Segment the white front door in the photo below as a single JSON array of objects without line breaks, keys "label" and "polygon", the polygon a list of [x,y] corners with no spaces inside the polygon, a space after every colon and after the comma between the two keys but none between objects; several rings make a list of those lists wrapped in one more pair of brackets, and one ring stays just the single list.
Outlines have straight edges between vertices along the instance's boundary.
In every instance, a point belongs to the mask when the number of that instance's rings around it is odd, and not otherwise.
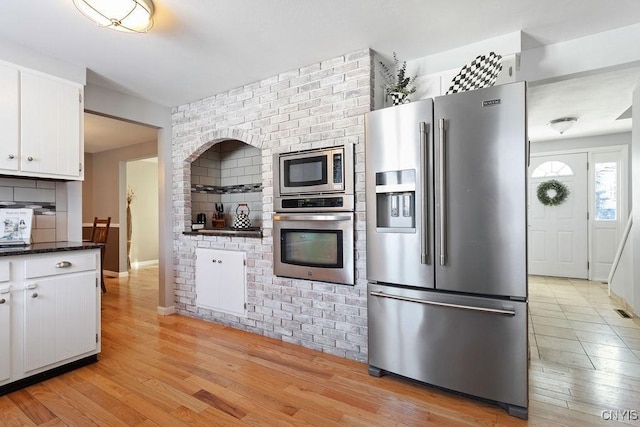
[{"label": "white front door", "polygon": [[[532,157],[529,169],[528,227],[529,274],[588,279],[588,202],[587,173],[587,153],[568,154]],[[537,190],[539,185],[553,179],[558,180],[568,188],[569,194],[563,202],[555,206],[545,205],[537,199]],[[553,197],[553,190],[548,194]]]}]

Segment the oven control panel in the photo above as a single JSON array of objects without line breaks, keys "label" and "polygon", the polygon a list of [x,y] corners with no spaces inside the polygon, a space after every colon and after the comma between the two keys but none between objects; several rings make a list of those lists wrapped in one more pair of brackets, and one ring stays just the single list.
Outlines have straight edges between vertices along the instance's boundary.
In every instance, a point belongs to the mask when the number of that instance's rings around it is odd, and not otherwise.
[{"label": "oven control panel", "polygon": [[343,208],[345,205],[343,196],[339,196],[337,197],[302,198],[292,198],[282,199],[281,207],[285,209],[297,209],[312,208],[316,209],[337,208]]}]

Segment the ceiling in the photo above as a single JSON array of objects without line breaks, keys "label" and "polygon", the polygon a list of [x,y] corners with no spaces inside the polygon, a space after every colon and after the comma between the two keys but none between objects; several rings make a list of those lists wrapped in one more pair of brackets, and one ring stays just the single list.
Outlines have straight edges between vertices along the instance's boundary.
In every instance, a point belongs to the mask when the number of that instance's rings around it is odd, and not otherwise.
[{"label": "ceiling", "polygon": [[[97,27],[79,13],[71,0],[52,0],[35,3],[22,0],[4,0],[0,17],[0,37],[50,57],[87,68],[87,82],[136,96],[167,107],[180,105],[368,46],[388,58],[394,50],[403,59],[414,59],[517,31],[523,31],[532,43],[542,45],[554,43],[637,23],[640,12],[640,3],[636,0],[616,0],[615,5],[599,0],[489,0],[482,2],[475,0],[268,0],[155,0],[154,28],[147,34],[128,34]],[[547,99],[558,94],[562,83],[552,87],[532,89],[532,98]],[[565,115],[560,106],[553,114]],[[566,89],[575,92],[575,85]],[[545,107],[547,115],[552,111]]]},{"label": "ceiling", "polygon": [[157,129],[150,127],[89,113],[85,113],[84,118],[84,132],[85,152],[94,154],[100,152],[151,141],[157,141]]}]

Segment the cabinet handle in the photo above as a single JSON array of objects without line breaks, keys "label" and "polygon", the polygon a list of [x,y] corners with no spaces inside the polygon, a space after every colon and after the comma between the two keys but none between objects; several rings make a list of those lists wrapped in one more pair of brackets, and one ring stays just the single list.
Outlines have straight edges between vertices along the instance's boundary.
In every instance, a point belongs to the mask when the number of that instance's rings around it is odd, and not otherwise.
[{"label": "cabinet handle", "polygon": [[218,262],[216,263],[222,263],[222,260],[220,260],[212,259],[212,262],[214,263]]},{"label": "cabinet handle", "polygon": [[31,296],[31,298],[36,298],[38,297],[38,293],[36,292],[34,292]]},{"label": "cabinet handle", "polygon": [[1,299],[0,300],[0,305],[7,303],[5,302],[7,301],[3,298]]},{"label": "cabinet handle", "polygon": [[13,159],[16,157],[12,154],[9,154],[8,157],[9,159]]},{"label": "cabinet handle", "polygon": [[55,264],[55,268],[67,268],[72,266],[72,263],[68,261],[62,261]]},{"label": "cabinet handle", "polygon": [[33,157],[31,156],[30,156],[26,159],[30,162],[33,161]]}]

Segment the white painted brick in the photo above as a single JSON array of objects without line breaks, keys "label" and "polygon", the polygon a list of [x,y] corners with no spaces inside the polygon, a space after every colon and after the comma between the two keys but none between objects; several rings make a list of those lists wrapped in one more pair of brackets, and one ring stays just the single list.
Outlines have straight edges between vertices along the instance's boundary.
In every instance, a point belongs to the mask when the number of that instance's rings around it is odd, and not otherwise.
[{"label": "white painted brick", "polygon": [[[359,361],[366,361],[366,272],[364,220],[364,114],[371,109],[373,92],[371,74],[373,61],[370,49],[361,50],[294,70],[220,94],[173,108],[172,112],[173,214],[175,290],[176,308],[179,313],[212,321]],[[356,271],[357,283],[355,287],[283,278],[273,277],[272,232],[273,187],[271,157],[273,153],[334,145],[349,141],[356,144],[356,201]],[[244,251],[248,254],[247,294],[248,312],[245,318],[194,307],[194,250],[195,246]],[[252,221],[262,222],[263,239],[183,235],[182,231],[191,223],[194,208],[207,207],[218,200],[214,197],[235,202],[243,200],[250,204]],[[253,155],[246,150],[241,156],[228,158],[237,162],[230,170],[202,161],[209,158],[210,151],[197,163],[187,166],[183,162],[195,159],[209,147],[222,147],[219,140],[238,140],[252,145]],[[191,175],[199,167],[208,171],[202,175],[194,175],[200,183],[210,185],[262,182],[263,192],[226,195],[210,195],[205,200],[190,192]]]}]

